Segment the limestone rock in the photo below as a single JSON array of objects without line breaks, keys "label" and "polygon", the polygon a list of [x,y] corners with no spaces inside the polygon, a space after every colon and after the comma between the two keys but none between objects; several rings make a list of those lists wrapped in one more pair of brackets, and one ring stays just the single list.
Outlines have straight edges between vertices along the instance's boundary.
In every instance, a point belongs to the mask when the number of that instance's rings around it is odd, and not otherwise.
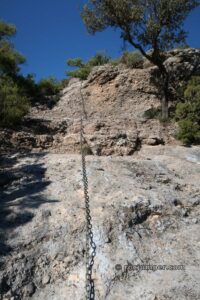
[{"label": "limestone rock", "polygon": [[172,77],[172,81],[173,79],[177,80],[175,81],[189,78],[194,75],[200,75],[200,49],[190,48],[186,49],[177,49],[173,50],[168,53],[168,57],[165,62],[166,67],[170,73]]},{"label": "limestone rock", "polygon": [[[93,271],[96,298],[112,300],[117,299],[167,299],[198,300],[200,296],[199,250],[200,210],[199,194],[200,147],[187,148],[173,145],[143,146],[138,153],[131,157],[111,157],[87,156],[87,168],[92,221],[95,242],[97,247]],[[0,212],[1,246],[7,248],[7,252],[0,256],[0,292],[2,299],[17,299],[26,300],[30,299],[55,300],[75,299],[85,299],[85,215],[81,166],[81,157],[76,155],[47,153],[40,155],[33,153],[19,155],[12,168],[21,168],[21,177],[27,179],[22,186],[18,180],[4,190],[0,190],[1,205]],[[15,224],[6,223],[5,215],[8,221],[15,215]],[[27,219],[22,217],[28,209],[31,218]],[[180,270],[167,270],[172,266]],[[38,171],[45,168],[45,173]],[[38,173],[42,176],[38,181]]]},{"label": "limestone rock", "polygon": [[[160,95],[158,90],[152,82],[157,71],[155,66],[145,69],[128,69],[121,65],[116,68],[108,64],[100,67],[95,67],[86,81],[82,82],[78,79],[71,79],[68,87],[63,90],[61,94],[61,98],[57,105],[51,109],[40,106],[33,108],[29,115],[25,118],[23,126],[17,130],[0,130],[0,139],[4,141],[0,145],[0,150],[6,151],[9,149],[30,150],[28,149],[49,150],[56,153],[80,152],[80,119],[84,118],[85,136],[86,141],[92,153],[100,155],[129,155],[137,151],[138,147],[147,144],[151,145],[175,143],[176,125],[172,122],[165,126],[161,124],[158,120],[148,119],[144,119],[144,113],[153,107],[157,108],[160,104]],[[165,65],[172,75],[172,81],[183,79],[185,77],[189,78],[191,75],[200,74],[200,49],[188,48],[190,49],[175,49],[166,53],[166,58]],[[116,138],[121,134],[126,135],[126,138]]]}]

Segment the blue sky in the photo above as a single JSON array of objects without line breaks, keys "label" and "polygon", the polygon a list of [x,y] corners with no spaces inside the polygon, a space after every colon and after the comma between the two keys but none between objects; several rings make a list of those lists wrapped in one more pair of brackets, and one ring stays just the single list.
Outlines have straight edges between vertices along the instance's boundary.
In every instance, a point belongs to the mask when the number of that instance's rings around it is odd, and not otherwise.
[{"label": "blue sky", "polygon": [[[17,50],[21,52],[26,57],[27,61],[22,68],[23,74],[34,73],[38,79],[52,75],[59,79],[65,78],[65,71],[67,68],[66,61],[68,58],[81,57],[86,60],[98,51],[105,51],[111,57],[118,57],[122,52],[123,44],[119,32],[110,29],[92,36],[88,34],[82,22],[80,15],[81,7],[87,1],[83,0],[0,0],[0,18],[8,22],[15,24],[17,28],[17,34],[13,41]],[[199,33],[200,23],[200,7],[193,11],[187,20],[185,26],[186,30],[189,31],[188,44],[193,47],[200,47],[200,37]]]}]

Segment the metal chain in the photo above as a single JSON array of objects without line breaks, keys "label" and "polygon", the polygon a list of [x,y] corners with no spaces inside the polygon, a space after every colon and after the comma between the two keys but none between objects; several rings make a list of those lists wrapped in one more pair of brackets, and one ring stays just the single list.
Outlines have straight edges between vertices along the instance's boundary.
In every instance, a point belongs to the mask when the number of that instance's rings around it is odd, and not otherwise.
[{"label": "metal chain", "polygon": [[[88,190],[88,181],[86,167],[86,154],[84,150],[84,133],[83,118],[82,116],[81,121],[80,139],[81,145],[82,167],[82,171],[84,190],[85,205],[86,219],[86,300],[94,300],[95,298],[95,294],[94,281],[92,277],[92,271],[94,263],[94,258],[96,254],[96,247],[95,243],[93,239],[92,223],[92,219],[90,209],[90,200]],[[82,84],[81,87],[81,97],[83,108],[83,113],[86,118],[88,118],[87,117],[84,104],[84,99],[82,93]]]}]

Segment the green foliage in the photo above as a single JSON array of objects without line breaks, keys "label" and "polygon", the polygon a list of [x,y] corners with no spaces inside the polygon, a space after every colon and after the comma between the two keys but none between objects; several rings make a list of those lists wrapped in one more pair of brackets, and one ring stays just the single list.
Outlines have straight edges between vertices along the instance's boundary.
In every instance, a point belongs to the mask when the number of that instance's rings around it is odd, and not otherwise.
[{"label": "green foliage", "polygon": [[191,11],[199,5],[199,0],[150,0],[146,1],[140,0],[88,0],[88,3],[84,5],[82,13],[82,18],[89,33],[94,34],[110,27],[121,30],[121,38],[126,42],[130,43],[135,49],[139,50],[141,54],[153,64],[157,66],[159,70],[160,84],[164,96],[162,100],[162,119],[168,119],[168,110],[170,75],[164,63],[165,59],[163,52],[179,45],[183,45],[185,42],[187,34],[184,28],[184,21]]},{"label": "green foliage", "polygon": [[18,72],[19,71],[19,67],[18,65],[22,64],[25,62],[25,58],[15,50],[14,49],[12,45],[7,41],[1,40],[0,43],[0,75],[6,74],[12,76]]},{"label": "green foliage", "polygon": [[30,104],[34,104],[38,102],[44,103],[52,106],[58,99],[58,95],[61,88],[61,83],[51,77],[40,80],[38,84],[35,81],[33,75],[30,74],[25,77],[19,73],[20,70],[19,65],[25,62],[25,58],[15,50],[13,45],[9,39],[16,33],[16,29],[13,25],[0,21],[0,126],[12,126],[18,123],[21,119],[28,111]]},{"label": "green foliage", "polygon": [[0,40],[3,40],[1,39],[6,38],[14,36],[16,33],[16,27],[14,25],[10,24],[7,23],[1,20],[0,21]]},{"label": "green foliage", "polygon": [[67,87],[69,83],[70,78],[69,80],[69,78],[64,78],[66,79],[62,79],[60,82],[60,88],[61,90]]},{"label": "green foliage", "polygon": [[124,64],[129,68],[142,68],[143,64],[143,58],[141,54],[137,51],[133,51],[135,52],[124,52],[124,54],[119,59],[111,60],[107,55],[100,53],[98,53],[87,61],[86,63],[83,62],[81,58],[69,59],[67,62],[68,66],[72,67],[76,67],[77,69],[66,72],[67,75],[72,78],[79,78],[82,80],[86,80],[91,72],[93,67],[98,66],[100,66],[109,63],[114,66],[116,66],[120,64],[120,63]]},{"label": "green foliage", "polygon": [[184,93],[184,97],[187,99],[200,98],[200,76],[193,76],[188,83]]},{"label": "green foliage", "polygon": [[120,60],[120,62],[124,64],[129,68],[142,68],[143,66],[143,58],[140,52],[136,51],[132,52],[129,52],[125,51]]},{"label": "green foliage", "polygon": [[53,77],[49,77],[40,80],[37,85],[39,92],[40,96],[44,97],[45,96],[52,96],[58,94],[60,90],[60,83]]},{"label": "green foliage", "polygon": [[190,48],[190,46],[185,42],[183,42],[183,43],[177,46],[176,49],[178,49],[182,50]]},{"label": "green foliage", "polygon": [[14,76],[19,70],[19,65],[24,63],[25,62],[25,58],[19,53],[15,50],[12,44],[8,39],[13,36],[16,32],[16,28],[12,25],[6,23],[2,21],[0,21],[0,76],[5,75]]},{"label": "green foliage", "polygon": [[159,55],[159,49],[163,51],[170,48],[175,44],[179,44],[185,42],[186,33],[183,29],[183,22],[190,12],[193,9],[199,5],[199,0],[175,0],[171,1],[167,0],[151,0],[147,1],[137,0],[139,1],[131,0],[89,0],[87,4],[83,6],[82,17],[84,22],[89,32],[90,33],[94,34],[99,31],[101,31],[109,27],[117,28],[121,29],[122,35],[121,35],[124,40],[129,42],[138,49],[140,50],[150,46],[154,51],[152,54],[152,59],[156,51]]},{"label": "green foliage", "polygon": [[82,80],[86,80],[91,72],[93,67],[98,66],[104,65],[110,61],[109,57],[104,54],[100,53],[98,53],[90,59],[85,63],[84,64],[80,58],[70,59],[67,62],[68,66],[73,67],[77,67],[78,69],[66,72],[67,75],[72,78],[79,78]]},{"label": "green foliage", "polygon": [[28,99],[22,92],[18,86],[12,79],[8,77],[5,77],[0,79],[0,126],[5,127],[9,126],[9,127],[14,125],[18,123],[24,115],[28,112],[30,104]]},{"label": "green foliage", "polygon": [[161,110],[158,106],[157,108],[155,107],[151,107],[151,108],[144,112],[144,117],[147,119],[160,119],[161,117]]},{"label": "green foliage", "polygon": [[30,93],[32,89],[32,103],[33,105],[39,103],[43,105],[45,105],[49,108],[51,108],[59,101],[60,97],[60,92],[63,87],[64,82],[63,84],[62,82],[57,80],[53,77],[42,78],[38,83],[34,83],[36,84],[34,85],[31,84],[31,82],[30,78],[27,82],[28,92]]},{"label": "green foliage", "polygon": [[118,66],[120,64],[124,64],[126,67],[131,68],[143,68],[143,61],[144,61],[143,57],[139,51],[135,51],[131,52],[125,51],[121,57],[117,59],[111,60],[108,62],[113,66]]},{"label": "green foliage", "polygon": [[28,112],[29,108],[29,98],[26,93],[23,84],[25,81],[21,75],[19,75],[19,65],[25,62],[25,58],[15,50],[13,44],[8,39],[17,33],[15,26],[4,22],[5,21],[0,21],[0,126],[6,127],[12,126],[18,123],[24,115]]},{"label": "green foliage", "polygon": [[178,122],[179,126],[179,130],[177,135],[178,139],[182,140],[184,144],[200,143],[200,76],[194,76],[188,83],[184,92],[184,97],[185,101],[183,103],[181,102],[177,104],[175,117]]},{"label": "green foliage", "polygon": [[183,144],[188,145],[194,144],[200,142],[200,126],[189,119],[185,119],[179,122],[179,131],[177,135],[177,138],[183,142]]},{"label": "green foliage", "polygon": [[78,78],[82,80],[86,80],[88,77],[90,73],[92,68],[87,66],[83,66],[85,67],[82,67],[79,69],[71,71],[67,71],[66,73],[69,77],[74,78]]},{"label": "green foliage", "polygon": [[48,104],[52,99],[57,100],[53,102],[57,102],[60,90],[65,87],[63,86],[65,82],[61,83],[63,82],[57,80],[53,77],[49,77],[41,79],[38,83],[35,82],[34,75],[30,74],[29,73],[26,77],[19,75],[15,76],[14,80],[16,83],[20,88],[20,89],[23,93],[25,95],[29,98],[32,105],[36,103],[44,103]]},{"label": "green foliage", "polygon": [[84,63],[83,65],[82,60],[81,58],[73,58],[75,59],[71,59],[67,60],[67,65],[71,67],[80,67],[78,68],[84,67]]},{"label": "green foliage", "polygon": [[98,53],[92,57],[87,63],[88,66],[92,67],[96,66],[100,66],[106,64],[110,61],[110,59],[106,54],[100,53]]},{"label": "green foliage", "polygon": [[17,74],[12,78],[19,88],[20,90],[23,94],[24,95],[29,98],[29,99],[32,104],[34,103],[36,98],[38,98],[39,95],[37,85],[35,82],[34,77],[34,75],[30,74],[29,74],[25,77],[19,74]]},{"label": "green foliage", "polygon": [[119,65],[121,62],[121,58],[117,59],[114,59],[110,60],[110,64],[115,67]]}]

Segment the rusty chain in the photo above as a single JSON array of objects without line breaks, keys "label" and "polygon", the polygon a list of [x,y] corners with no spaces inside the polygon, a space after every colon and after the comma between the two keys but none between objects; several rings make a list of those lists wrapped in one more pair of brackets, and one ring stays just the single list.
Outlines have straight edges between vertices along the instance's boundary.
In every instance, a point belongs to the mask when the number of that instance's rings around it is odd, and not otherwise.
[{"label": "rusty chain", "polygon": [[82,165],[82,174],[83,178],[84,194],[85,202],[86,224],[86,300],[94,300],[95,298],[95,292],[94,281],[92,277],[92,274],[94,262],[94,258],[96,254],[96,245],[93,238],[92,221],[92,219],[90,209],[90,200],[88,190],[87,165],[86,167],[86,154],[84,150],[84,135],[83,114],[87,120],[87,116],[84,103],[84,98],[82,92],[82,85],[81,83],[80,95],[81,93],[82,109],[81,125],[80,136],[81,149]]}]

